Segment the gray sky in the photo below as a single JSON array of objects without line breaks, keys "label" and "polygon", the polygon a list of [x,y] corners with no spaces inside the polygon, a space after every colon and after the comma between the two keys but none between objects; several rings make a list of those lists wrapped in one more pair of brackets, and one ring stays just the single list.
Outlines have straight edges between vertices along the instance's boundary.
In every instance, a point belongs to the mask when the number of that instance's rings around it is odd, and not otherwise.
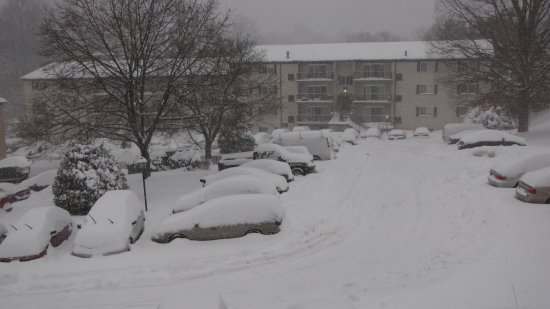
[{"label": "gray sky", "polygon": [[328,37],[334,37],[344,33],[366,31],[374,32],[383,30],[387,30],[401,36],[412,37],[418,28],[431,25],[434,18],[434,6],[435,0],[218,0],[222,5],[232,9],[235,14],[245,16],[254,20],[260,33],[275,33],[281,35],[287,35],[293,32],[297,25],[307,28],[315,32],[323,33]]}]

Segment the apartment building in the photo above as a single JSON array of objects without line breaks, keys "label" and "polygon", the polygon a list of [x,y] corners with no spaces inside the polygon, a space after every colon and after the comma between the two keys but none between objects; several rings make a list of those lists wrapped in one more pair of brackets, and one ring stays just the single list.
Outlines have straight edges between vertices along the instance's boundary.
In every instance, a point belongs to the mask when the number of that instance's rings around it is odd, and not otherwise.
[{"label": "apartment building", "polygon": [[467,109],[459,103],[478,90],[477,85],[450,85],[441,83],[449,73],[461,66],[475,66],[460,59],[449,59],[430,51],[430,46],[425,42],[386,42],[381,43],[308,44],[302,45],[273,45],[257,46],[265,55],[265,62],[259,72],[275,75],[278,85],[279,94],[277,103],[280,108],[275,115],[255,124],[256,129],[260,131],[270,131],[275,128],[301,126],[309,126],[316,129],[327,128],[341,129],[353,125],[367,126],[376,123],[392,123],[396,128],[411,129],[422,126],[434,129],[440,129],[447,123],[462,121]]},{"label": "apartment building", "polygon": [[2,159],[6,158],[6,137],[5,118],[4,120],[5,115],[4,113],[5,105],[8,103],[6,99],[0,97],[0,159]]}]

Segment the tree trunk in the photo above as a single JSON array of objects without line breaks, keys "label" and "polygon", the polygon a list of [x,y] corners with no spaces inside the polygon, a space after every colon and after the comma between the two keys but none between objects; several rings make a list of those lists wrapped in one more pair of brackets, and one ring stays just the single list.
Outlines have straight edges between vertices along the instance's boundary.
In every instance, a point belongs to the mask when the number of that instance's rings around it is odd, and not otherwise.
[{"label": "tree trunk", "polygon": [[528,132],[529,128],[529,105],[527,100],[523,100],[525,101],[520,101],[518,111],[517,117],[518,121],[518,132]]},{"label": "tree trunk", "polygon": [[209,169],[211,163],[212,151],[212,143],[214,142],[209,139],[205,138],[205,158],[204,167],[205,169]]},{"label": "tree trunk", "polygon": [[145,159],[147,160],[147,167],[144,173],[145,178],[148,178],[151,174],[150,164],[151,162],[150,155],[148,151],[148,145],[137,145],[140,150],[141,156]]}]

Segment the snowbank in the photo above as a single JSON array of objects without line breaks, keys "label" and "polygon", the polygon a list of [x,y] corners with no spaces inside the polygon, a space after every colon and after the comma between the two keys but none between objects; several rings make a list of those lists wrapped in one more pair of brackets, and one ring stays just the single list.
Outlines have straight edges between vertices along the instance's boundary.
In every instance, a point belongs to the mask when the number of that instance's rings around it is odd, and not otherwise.
[{"label": "snowbank", "polygon": [[11,157],[8,157],[4,159],[0,160],[0,168],[11,167],[29,168],[31,166],[32,162],[31,162],[24,157],[22,156],[15,156]]}]

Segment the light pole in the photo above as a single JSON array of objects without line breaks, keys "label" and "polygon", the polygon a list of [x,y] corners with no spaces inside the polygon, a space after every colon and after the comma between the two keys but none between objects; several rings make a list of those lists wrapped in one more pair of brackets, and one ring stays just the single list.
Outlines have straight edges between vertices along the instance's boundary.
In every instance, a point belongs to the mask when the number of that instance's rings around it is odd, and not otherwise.
[{"label": "light pole", "polygon": [[141,157],[136,163],[138,167],[142,174],[143,188],[144,195],[145,211],[148,211],[147,199],[146,188],[146,183],[145,178],[146,180],[145,174],[148,169],[148,162],[145,158]]}]

